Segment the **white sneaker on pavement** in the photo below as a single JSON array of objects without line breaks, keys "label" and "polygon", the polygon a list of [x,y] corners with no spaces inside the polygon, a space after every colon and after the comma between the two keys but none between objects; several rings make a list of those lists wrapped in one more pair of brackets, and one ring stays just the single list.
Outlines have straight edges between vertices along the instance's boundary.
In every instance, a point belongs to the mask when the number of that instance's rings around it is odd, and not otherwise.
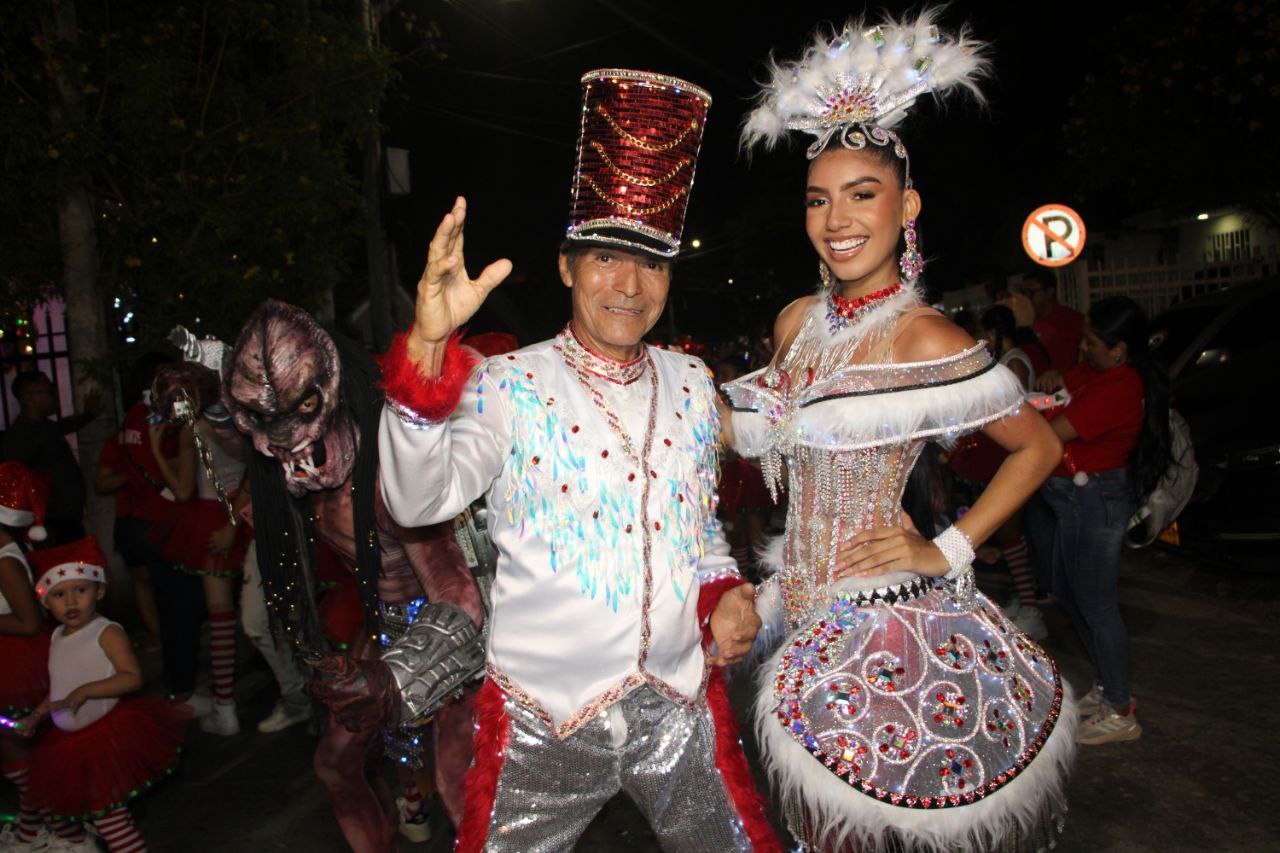
[{"label": "white sneaker on pavement", "polygon": [[396,802],[399,818],[399,833],[407,840],[414,843],[423,843],[430,840],[431,834],[427,821],[427,815],[425,809],[420,808],[417,814],[412,818],[407,817],[408,808],[407,801],[404,797],[397,797]]},{"label": "white sneaker on pavement", "polygon": [[1082,722],[1095,715],[1102,708],[1105,703],[1103,699],[1103,689],[1101,684],[1095,684],[1090,691],[1077,699],[1076,706]]},{"label": "white sneaker on pavement", "polygon": [[1134,712],[1134,703],[1130,702],[1125,714],[1105,704],[1093,715],[1082,722],[1077,733],[1077,742],[1086,745],[1095,745],[1136,740],[1141,736],[1142,730]]},{"label": "white sneaker on pavement", "polygon": [[1015,626],[1019,628],[1022,632],[1035,641],[1042,641],[1050,635],[1042,613],[1038,607],[1032,606],[1020,606],[1012,620]]},{"label": "white sneaker on pavement", "polygon": [[309,703],[296,705],[282,700],[277,702],[271,714],[258,723],[257,730],[261,733],[271,733],[281,731],[299,723],[305,722],[311,718],[312,711]]},{"label": "white sneaker on pavement", "polygon": [[[1077,711],[1082,722],[1095,715],[1106,705],[1104,697],[1102,684],[1095,684],[1089,692],[1076,700]],[[1136,710],[1137,702],[1131,698],[1131,709]]]},{"label": "white sneaker on pavement", "polygon": [[182,700],[182,704],[189,706],[193,712],[193,717],[200,718],[205,716],[212,712],[214,703],[212,698],[203,694],[193,692],[187,699]]},{"label": "white sneaker on pavement", "polygon": [[200,727],[203,731],[224,736],[232,736],[240,733],[240,725],[236,713],[236,707],[234,702],[227,703],[215,702],[211,713],[200,719]]}]

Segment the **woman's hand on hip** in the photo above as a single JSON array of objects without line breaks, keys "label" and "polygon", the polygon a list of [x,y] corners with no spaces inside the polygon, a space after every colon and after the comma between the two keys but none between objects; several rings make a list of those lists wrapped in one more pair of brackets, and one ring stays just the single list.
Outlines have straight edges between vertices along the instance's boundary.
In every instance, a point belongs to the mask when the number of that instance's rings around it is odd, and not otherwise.
[{"label": "woman's hand on hip", "polygon": [[951,569],[943,553],[929,540],[922,537],[908,521],[903,526],[879,527],[860,532],[839,546],[833,579],[874,576],[901,571],[905,571],[927,576],[942,576]]}]

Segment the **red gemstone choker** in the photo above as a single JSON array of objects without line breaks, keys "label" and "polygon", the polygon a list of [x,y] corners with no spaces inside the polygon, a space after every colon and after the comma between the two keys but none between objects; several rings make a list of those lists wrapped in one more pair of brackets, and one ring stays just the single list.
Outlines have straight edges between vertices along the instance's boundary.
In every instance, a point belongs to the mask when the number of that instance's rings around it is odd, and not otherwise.
[{"label": "red gemstone choker", "polygon": [[626,362],[619,362],[594,352],[576,336],[571,321],[557,337],[558,348],[571,367],[619,385],[629,385],[643,376],[648,362],[647,353],[642,343],[639,355],[633,360]]},{"label": "red gemstone choker", "polygon": [[898,281],[889,287],[851,299],[839,295],[833,287],[829,293],[827,303],[827,316],[831,333],[835,333],[859,321],[876,306],[901,292],[903,288]]}]

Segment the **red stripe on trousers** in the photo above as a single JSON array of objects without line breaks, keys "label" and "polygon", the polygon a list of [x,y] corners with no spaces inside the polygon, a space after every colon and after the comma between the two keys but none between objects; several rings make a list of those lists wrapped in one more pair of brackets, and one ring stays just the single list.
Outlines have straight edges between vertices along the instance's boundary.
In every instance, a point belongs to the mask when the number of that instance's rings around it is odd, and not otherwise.
[{"label": "red stripe on trousers", "polygon": [[714,723],[716,735],[715,763],[755,853],[781,853],[782,848],[771,825],[764,814],[763,801],[756,787],[741,745],[738,727],[729,702],[723,669],[718,667],[713,670],[707,689],[707,701]]},{"label": "red stripe on trousers", "polygon": [[497,788],[509,735],[509,720],[505,710],[506,695],[491,679],[487,679],[476,695],[473,705],[475,723],[474,746],[474,761],[465,778],[463,818],[458,828],[455,845],[455,853],[481,853],[485,844],[496,797]]}]

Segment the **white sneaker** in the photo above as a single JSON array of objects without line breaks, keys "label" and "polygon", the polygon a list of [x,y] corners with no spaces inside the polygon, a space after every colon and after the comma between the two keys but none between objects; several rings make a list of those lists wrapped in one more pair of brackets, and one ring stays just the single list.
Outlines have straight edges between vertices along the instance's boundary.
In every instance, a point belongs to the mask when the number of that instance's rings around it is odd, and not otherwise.
[{"label": "white sneaker", "polygon": [[1077,742],[1086,745],[1095,745],[1136,740],[1141,736],[1142,730],[1134,712],[1134,703],[1130,702],[1125,714],[1105,704],[1096,713],[1082,722],[1077,733]]},{"label": "white sneaker", "polygon": [[1013,623],[1027,636],[1036,641],[1042,641],[1049,636],[1049,631],[1039,608],[1032,606],[1021,606],[1017,611],[1017,615],[1012,618]]},{"label": "white sneaker", "polygon": [[212,712],[214,703],[211,697],[200,693],[194,692],[186,699],[181,703],[188,706],[192,709],[194,718],[200,718],[205,716]]},{"label": "white sneaker", "polygon": [[412,818],[407,817],[408,807],[406,799],[402,797],[397,797],[396,802],[399,819],[399,833],[407,840],[414,843],[423,843],[430,840],[431,834],[425,809],[420,808],[417,815]]},{"label": "white sneaker", "polygon": [[309,720],[312,712],[310,704],[295,705],[282,700],[277,702],[271,714],[258,723],[257,730],[261,733],[271,733],[281,731],[299,723]]},{"label": "white sneaker", "polygon": [[[1076,701],[1077,711],[1082,722],[1095,715],[1106,705],[1101,683],[1094,685],[1090,691]],[[1131,698],[1131,708],[1136,711],[1137,701]]]},{"label": "white sneaker", "polygon": [[215,702],[211,713],[200,719],[200,728],[206,732],[226,736],[232,736],[240,733],[240,727],[236,712],[236,707],[234,702],[227,703]]},{"label": "white sneaker", "polygon": [[1011,621],[1015,620],[1017,615],[1021,609],[1021,603],[1020,598],[1015,595],[1014,597],[1004,604],[1000,608],[1006,617]]},{"label": "white sneaker", "polygon": [[1095,715],[1105,704],[1103,697],[1103,689],[1101,684],[1095,684],[1089,692],[1077,699],[1076,706],[1082,722]]}]

